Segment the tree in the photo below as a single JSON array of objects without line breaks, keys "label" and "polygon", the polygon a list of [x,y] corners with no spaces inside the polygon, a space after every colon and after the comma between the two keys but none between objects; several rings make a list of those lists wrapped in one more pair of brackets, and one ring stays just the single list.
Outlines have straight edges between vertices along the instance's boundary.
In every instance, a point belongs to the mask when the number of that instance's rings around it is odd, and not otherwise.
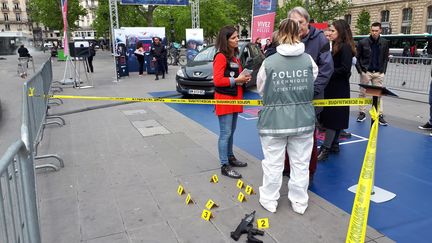
[{"label": "tree", "polygon": [[[63,21],[61,8],[61,4],[60,0],[33,0],[29,2],[29,11],[27,11],[34,22],[42,23],[45,26],[53,30],[59,30],[63,29]],[[68,1],[68,12],[67,17],[69,30],[74,30],[78,28],[76,23],[80,17],[84,16],[88,13],[83,7],[79,5],[78,1]]]},{"label": "tree", "polygon": [[311,17],[312,18],[317,22],[321,22],[330,21],[335,19],[338,17],[343,15],[347,10],[349,6],[349,3],[345,0],[315,0],[313,4],[309,6],[309,10],[308,10]]},{"label": "tree", "polygon": [[289,10],[295,7],[300,6],[305,7],[305,4],[303,0],[284,0],[283,5],[282,7],[277,6],[276,11],[275,25],[275,29],[277,28],[279,24],[283,19],[287,18],[287,14]]},{"label": "tree", "polygon": [[355,32],[359,35],[365,35],[369,33],[370,31],[370,14],[364,8],[360,13],[357,20],[356,28],[357,32]]}]

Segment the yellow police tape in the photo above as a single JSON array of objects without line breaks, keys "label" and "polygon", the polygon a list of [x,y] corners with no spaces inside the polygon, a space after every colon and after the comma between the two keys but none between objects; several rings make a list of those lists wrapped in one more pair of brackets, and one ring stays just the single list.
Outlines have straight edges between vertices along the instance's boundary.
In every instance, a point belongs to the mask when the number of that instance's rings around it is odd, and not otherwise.
[{"label": "yellow police tape", "polygon": [[[205,99],[191,99],[169,98],[144,98],[122,97],[111,97],[89,96],[83,96],[61,95],[49,95],[48,98],[73,99],[96,100],[125,101],[136,102],[163,103],[171,103],[188,104],[192,104],[233,105],[256,106],[262,106],[262,100],[227,100]],[[373,104],[371,98],[351,98],[349,99],[319,99],[313,101],[314,106],[353,106]],[[33,93],[29,94],[29,96],[33,96]]]},{"label": "yellow police tape", "polygon": [[361,243],[365,242],[366,231],[368,215],[369,211],[370,199],[372,191],[374,175],[378,129],[378,121],[379,113],[374,107],[370,110],[371,118],[375,121],[372,126],[366,151],[358,184],[354,201],[348,230],[346,238],[346,243]]}]

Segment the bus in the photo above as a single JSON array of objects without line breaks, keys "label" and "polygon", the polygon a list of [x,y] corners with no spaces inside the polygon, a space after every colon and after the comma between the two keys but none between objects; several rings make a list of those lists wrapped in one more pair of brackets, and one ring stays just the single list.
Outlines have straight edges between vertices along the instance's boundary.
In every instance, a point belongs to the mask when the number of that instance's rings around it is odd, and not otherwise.
[{"label": "bus", "polygon": [[[400,34],[380,35],[389,41],[390,55],[397,56],[402,56],[403,54],[404,47],[412,48],[415,44],[417,50],[414,56],[417,57],[428,57],[427,48],[429,42],[432,49],[432,34],[424,33],[426,34]],[[356,42],[364,38],[369,37],[369,35],[359,35],[354,37],[354,41]]]}]

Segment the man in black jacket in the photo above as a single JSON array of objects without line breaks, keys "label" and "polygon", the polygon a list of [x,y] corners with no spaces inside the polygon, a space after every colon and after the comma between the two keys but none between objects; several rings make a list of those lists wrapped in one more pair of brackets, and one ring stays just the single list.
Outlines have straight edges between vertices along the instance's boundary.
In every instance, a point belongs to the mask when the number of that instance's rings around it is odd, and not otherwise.
[{"label": "man in black jacket", "polygon": [[[357,60],[356,67],[360,72],[360,82],[363,84],[367,84],[372,83],[372,85],[383,86],[383,80],[389,58],[389,48],[388,41],[380,36],[382,31],[381,24],[376,22],[371,25],[370,36],[359,41],[357,45]],[[365,106],[360,106],[359,116],[358,114],[357,122],[362,122],[366,119]],[[384,119],[382,112],[382,101],[381,99],[379,120],[379,124],[385,126],[389,124]],[[365,89],[360,88],[360,92],[359,97],[364,98],[365,96]]]},{"label": "man in black jacket", "polygon": [[28,49],[23,45],[22,44],[18,50],[19,57],[31,57],[31,55],[29,53]]},{"label": "man in black jacket", "polygon": [[153,62],[155,62],[156,66],[155,75],[156,73],[156,79],[154,80],[159,80],[159,76],[158,78],[159,73],[162,73],[162,79],[166,78],[165,77],[165,68],[164,61],[163,57],[165,56],[166,52],[165,46],[161,43],[161,39],[158,37],[154,37],[153,39],[153,43],[151,47],[151,51],[150,52],[153,58]]}]

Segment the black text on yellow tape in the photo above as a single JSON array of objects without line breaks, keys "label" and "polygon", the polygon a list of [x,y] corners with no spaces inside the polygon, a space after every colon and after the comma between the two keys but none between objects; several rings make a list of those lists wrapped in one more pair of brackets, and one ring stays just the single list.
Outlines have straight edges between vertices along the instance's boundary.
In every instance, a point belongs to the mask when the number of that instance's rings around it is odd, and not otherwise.
[{"label": "black text on yellow tape", "polygon": [[369,210],[370,200],[373,184],[374,171],[375,167],[376,150],[378,131],[378,112],[372,107],[371,116],[375,121],[371,129],[368,143],[362,167],[358,184],[354,201],[348,230],[346,238],[346,243],[361,243],[365,242],[367,222]]},{"label": "black text on yellow tape", "polygon": [[[85,96],[59,95],[50,95],[49,98],[70,99],[98,100],[115,101],[155,103],[167,103],[190,104],[199,104],[222,105],[232,105],[255,106],[262,106],[263,104],[262,100],[226,100],[204,99],[189,99],[167,98],[160,98],[118,97]],[[348,99],[322,99],[314,100],[313,103],[314,106],[355,106],[371,104],[372,100],[369,98],[350,98]],[[31,94],[33,95],[33,91]]]}]

